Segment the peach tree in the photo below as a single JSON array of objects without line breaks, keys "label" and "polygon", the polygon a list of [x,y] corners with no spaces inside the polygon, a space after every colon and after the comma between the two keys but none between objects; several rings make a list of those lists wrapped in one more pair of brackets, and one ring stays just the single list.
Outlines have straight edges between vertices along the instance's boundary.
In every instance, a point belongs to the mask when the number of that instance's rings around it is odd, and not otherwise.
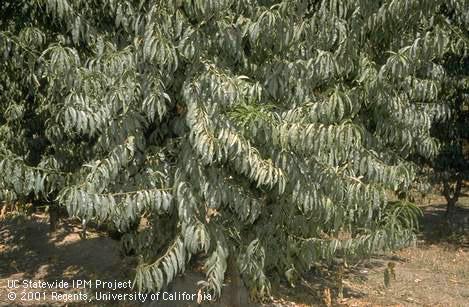
[{"label": "peach tree", "polygon": [[[300,275],[317,262],[327,262],[339,257],[351,262],[373,253],[402,247],[413,241],[418,210],[406,201],[391,201],[392,193],[406,191],[414,181],[416,168],[409,157],[415,155],[430,158],[438,153],[438,144],[429,132],[433,122],[447,117],[447,106],[438,99],[447,73],[440,60],[451,50],[467,52],[467,41],[460,38],[457,27],[446,19],[443,7],[463,16],[467,25],[467,2],[463,0],[438,1],[418,0],[332,0],[316,1],[224,0],[126,1],[107,0],[3,0],[0,9],[0,199],[8,202],[33,198],[66,208],[70,216],[109,222],[126,235],[122,239],[125,248],[135,251],[141,258],[135,274],[135,286],[142,291],[159,290],[185,269],[192,256],[205,260],[206,281],[200,285],[219,296],[230,256],[254,298],[268,295],[271,277]],[[131,227],[143,219],[146,227]]]}]

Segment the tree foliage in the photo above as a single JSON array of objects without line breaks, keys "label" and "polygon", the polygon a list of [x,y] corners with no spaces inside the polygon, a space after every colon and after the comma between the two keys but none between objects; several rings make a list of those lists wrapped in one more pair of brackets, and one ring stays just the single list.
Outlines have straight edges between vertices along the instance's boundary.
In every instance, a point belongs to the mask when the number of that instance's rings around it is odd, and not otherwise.
[{"label": "tree foliage", "polygon": [[[220,295],[229,255],[236,257],[240,273],[254,296],[262,297],[270,291],[269,276],[308,270],[314,262],[331,261],[335,256],[352,260],[375,252],[400,247],[412,241],[417,212],[407,201],[388,202],[390,192],[407,190],[414,180],[415,168],[408,158],[413,155],[431,158],[437,154],[438,144],[430,133],[432,122],[448,117],[448,107],[440,99],[447,72],[441,60],[448,52],[468,56],[469,9],[465,0],[437,1],[418,0],[386,1],[364,0],[285,1],[223,0],[131,1],[7,0],[0,3],[0,135],[0,198],[7,201],[30,197],[53,200],[66,207],[70,215],[112,222],[124,235],[123,244],[143,257],[136,270],[135,285],[142,290],[158,290],[183,271],[193,255],[205,257],[206,281],[201,285]],[[144,216],[149,226],[137,232],[129,227]],[[450,12],[457,17],[457,23],[445,17]]]}]

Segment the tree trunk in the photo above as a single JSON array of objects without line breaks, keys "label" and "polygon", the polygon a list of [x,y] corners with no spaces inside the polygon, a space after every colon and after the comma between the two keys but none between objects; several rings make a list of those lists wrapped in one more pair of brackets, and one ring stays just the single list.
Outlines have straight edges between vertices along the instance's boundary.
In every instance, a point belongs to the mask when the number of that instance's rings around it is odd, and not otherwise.
[{"label": "tree trunk", "polygon": [[446,215],[448,216],[453,213],[456,204],[459,198],[460,193],[462,188],[462,178],[463,177],[458,174],[456,178],[456,182],[455,186],[454,191],[451,191],[451,187],[449,181],[445,180],[443,184],[444,186],[443,194],[447,202],[447,206]]},{"label": "tree trunk", "polygon": [[230,305],[230,306],[235,307],[241,307],[241,297],[240,292],[241,284],[240,275],[234,256],[230,255],[228,258],[227,269],[227,275],[231,278],[231,282],[230,286],[231,290],[229,294],[230,298],[229,297]]},{"label": "tree trunk", "polygon": [[86,239],[87,237],[87,232],[86,234],[87,228],[87,220],[83,218],[81,221],[82,229],[81,233],[81,237],[82,239]]},{"label": "tree trunk", "polygon": [[49,231],[51,232],[55,232],[57,228],[57,225],[59,221],[59,209],[58,207],[54,205],[50,205],[49,208],[49,215],[50,227]]}]

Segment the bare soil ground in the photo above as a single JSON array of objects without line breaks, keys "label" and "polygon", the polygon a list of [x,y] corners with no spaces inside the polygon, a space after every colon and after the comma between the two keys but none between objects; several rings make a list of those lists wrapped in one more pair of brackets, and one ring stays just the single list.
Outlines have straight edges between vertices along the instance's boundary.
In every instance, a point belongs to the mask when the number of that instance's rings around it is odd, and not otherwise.
[{"label": "bare soil ground", "polygon": [[[47,305],[52,304],[60,306],[71,305],[64,297],[61,301],[28,298],[24,292],[36,292],[37,290],[28,291],[23,288],[13,289],[8,289],[8,281],[16,280],[47,281],[63,280],[70,283],[74,280],[86,280],[93,279],[112,280],[117,279],[122,281],[128,273],[124,260],[119,256],[119,246],[118,242],[105,237],[104,234],[94,231],[89,232],[87,240],[82,240],[79,235],[80,231],[76,223],[66,222],[62,223],[58,231],[53,234],[49,234],[49,225],[46,217],[42,214],[29,217],[21,215],[14,216],[0,222],[0,306],[25,305]],[[65,293],[75,293],[77,289],[63,290],[52,289],[54,292]],[[11,302],[8,298],[8,292],[15,292],[17,298]],[[49,299],[52,291],[47,290],[46,295]]]},{"label": "bare soil ground", "polygon": [[[324,288],[330,288],[332,295],[332,305],[337,306],[462,306],[469,306],[469,190],[459,200],[457,209],[451,220],[451,228],[448,224],[445,214],[446,210],[444,198],[436,196],[424,200],[420,206],[424,214],[422,221],[422,230],[418,240],[415,245],[387,255],[378,255],[354,267],[347,270],[343,283],[344,287],[344,299],[333,298],[337,291],[337,286],[332,275],[326,272],[317,276],[311,276],[295,288],[281,287],[277,289],[275,302],[280,306],[317,306],[324,305]],[[391,282],[391,286],[387,288],[384,284],[384,271],[390,261],[395,263],[396,280]]]},{"label": "bare soil ground", "polygon": [[[307,276],[294,288],[284,285],[279,285],[273,289],[273,300],[262,306],[320,306],[324,304],[324,289],[330,288],[333,306],[469,306],[469,194],[459,199],[458,209],[451,224],[456,226],[449,227],[444,214],[445,210],[443,198],[434,197],[421,203],[424,214],[422,232],[416,245],[388,255],[376,256],[354,267],[348,269],[344,281],[344,298],[337,299],[337,288],[332,275],[325,271]],[[81,289],[47,290],[46,300],[21,300],[23,288],[15,289],[8,288],[8,280],[40,280],[57,281],[90,280],[123,281],[128,280],[136,263],[136,258],[121,256],[118,242],[95,230],[88,231],[88,240],[82,240],[79,236],[80,228],[76,222],[69,220],[63,222],[56,233],[50,236],[48,223],[44,215],[37,214],[29,217],[22,215],[11,216],[0,221],[0,306],[32,305],[37,306],[101,306],[105,305],[138,306],[138,303],[112,301],[87,303],[83,301],[68,301],[64,299],[51,299],[51,292],[62,294],[79,293]],[[171,291],[184,291],[195,293],[195,283],[203,277],[200,273],[192,272],[176,282]],[[389,261],[395,263],[396,278],[388,288],[384,287],[383,273]],[[160,302],[144,305],[149,306],[196,306],[195,302],[183,304],[176,302]],[[230,306],[230,300],[224,296],[215,306]],[[8,298],[8,292],[14,292],[18,298],[12,301]],[[228,284],[225,291],[228,295],[235,290]],[[241,294],[245,302],[247,297],[246,290],[242,289]]]},{"label": "bare soil ground", "polygon": [[[458,208],[450,222],[451,226],[446,223],[444,199],[439,197],[433,198],[429,204],[421,204],[424,213],[422,231],[416,246],[407,248],[387,256],[373,259],[357,272],[349,275],[348,280],[350,288],[363,294],[362,298],[343,302],[349,306],[469,306],[469,198],[467,194],[460,200]],[[384,269],[388,261],[396,262],[396,281],[392,282],[389,288],[384,288]]]}]

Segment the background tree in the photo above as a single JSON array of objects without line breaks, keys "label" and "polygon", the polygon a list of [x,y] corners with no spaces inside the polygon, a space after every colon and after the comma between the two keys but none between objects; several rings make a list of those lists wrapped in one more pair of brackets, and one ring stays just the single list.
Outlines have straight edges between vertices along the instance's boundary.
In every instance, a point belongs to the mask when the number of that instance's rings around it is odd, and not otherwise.
[{"label": "background tree", "polygon": [[447,202],[447,216],[451,215],[458,200],[465,180],[469,179],[469,164],[468,155],[469,151],[466,147],[469,139],[469,58],[467,57],[460,59],[448,59],[448,61],[455,61],[448,65],[458,65],[452,67],[451,85],[448,84],[447,92],[444,96],[451,108],[451,115],[447,121],[436,124],[433,130],[435,135],[440,141],[442,145],[441,150],[437,157],[432,162],[433,169],[436,173],[435,180],[442,185],[442,193]]},{"label": "background tree", "polygon": [[466,147],[469,141],[469,55],[468,51],[469,41],[469,4],[467,4],[465,10],[461,11],[444,6],[442,9],[446,17],[446,21],[452,32],[454,45],[442,61],[448,74],[442,95],[450,107],[451,115],[447,121],[437,124],[434,130],[434,135],[436,135],[443,145],[440,153],[434,161],[434,169],[438,172],[439,176],[437,176],[443,184],[443,194],[447,201],[447,214],[452,212],[461,192],[463,181],[469,179],[469,164],[468,155],[469,151]]},{"label": "background tree", "polygon": [[432,184],[441,184],[441,191],[447,202],[447,215],[451,214],[459,198],[464,181],[469,178],[469,129],[469,27],[469,3],[465,7],[461,4],[455,6],[443,4],[440,8],[441,17],[447,25],[451,39],[450,47],[445,55],[439,62],[445,69],[446,75],[442,84],[442,90],[439,96],[449,108],[451,115],[441,121],[435,122],[432,128],[432,135],[436,137],[441,147],[438,155],[431,161],[424,161],[423,165],[430,166],[430,172],[426,172]]},{"label": "background tree", "polygon": [[[128,232],[123,239],[124,246],[140,255],[141,262],[136,269],[135,284],[139,290],[161,289],[183,270],[192,256],[204,257],[207,280],[202,286],[220,295],[227,263],[234,263],[254,297],[264,297],[270,290],[269,276],[285,276],[290,279],[310,268],[313,263],[340,257],[352,261],[374,252],[397,248],[413,241],[417,209],[406,200],[388,202],[389,192],[406,191],[415,177],[415,167],[407,158],[415,154],[430,158],[437,153],[437,143],[430,135],[431,122],[447,117],[447,107],[438,100],[446,70],[440,62],[453,42],[452,27],[442,18],[441,5],[464,13],[466,1],[378,1],[374,0],[286,1],[223,0],[131,1],[5,0],[0,3],[0,139],[0,196],[7,201],[32,197],[65,206],[71,216],[112,222],[121,232]],[[147,226],[137,231],[129,228],[143,216]]]}]

